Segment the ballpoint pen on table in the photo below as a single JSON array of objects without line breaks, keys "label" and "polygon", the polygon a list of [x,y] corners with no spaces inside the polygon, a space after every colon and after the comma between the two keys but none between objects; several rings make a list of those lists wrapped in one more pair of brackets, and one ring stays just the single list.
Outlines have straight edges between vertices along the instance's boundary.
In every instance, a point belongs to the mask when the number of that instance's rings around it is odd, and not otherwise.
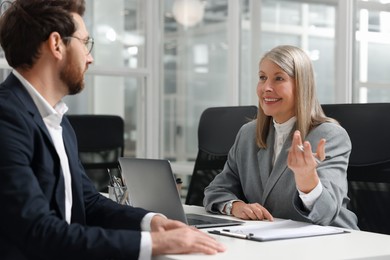
[{"label": "ballpoint pen on table", "polygon": [[231,232],[228,230],[224,229],[222,230],[217,230],[209,231],[209,233],[223,235],[236,238],[246,239],[250,239],[253,235],[254,234],[246,234]]}]

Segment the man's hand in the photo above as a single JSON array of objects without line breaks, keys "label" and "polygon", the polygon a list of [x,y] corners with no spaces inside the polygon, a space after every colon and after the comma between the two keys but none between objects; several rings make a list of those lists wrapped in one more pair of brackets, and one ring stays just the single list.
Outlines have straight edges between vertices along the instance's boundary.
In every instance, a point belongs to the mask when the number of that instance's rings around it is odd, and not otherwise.
[{"label": "man's hand", "polygon": [[155,215],[152,219],[151,222],[151,230],[152,232],[165,231],[174,229],[178,228],[187,227],[187,225],[179,221],[168,219],[164,217],[159,215]]},{"label": "man's hand", "polygon": [[[184,227],[172,229],[171,230],[156,232],[151,232],[152,244],[152,255],[171,254],[184,254],[195,253],[214,254],[225,251],[225,247],[210,236],[203,232],[191,227],[187,226],[183,224]],[[176,221],[172,221],[173,226]],[[166,225],[171,227],[171,224]]]}]

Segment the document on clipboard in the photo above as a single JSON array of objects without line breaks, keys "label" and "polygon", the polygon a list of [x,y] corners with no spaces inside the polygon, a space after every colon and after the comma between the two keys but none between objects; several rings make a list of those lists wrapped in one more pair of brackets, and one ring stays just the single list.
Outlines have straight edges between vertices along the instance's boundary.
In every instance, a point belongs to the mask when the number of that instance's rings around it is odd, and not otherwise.
[{"label": "document on clipboard", "polygon": [[217,229],[209,231],[209,233],[214,234],[244,239],[263,242],[264,241],[272,241],[277,240],[299,238],[316,236],[336,234],[349,233],[343,229],[335,227],[328,226],[324,226],[316,225],[308,223],[289,220],[279,220],[281,221],[263,223],[258,225],[256,224],[250,224],[237,227],[232,227],[228,229]]}]

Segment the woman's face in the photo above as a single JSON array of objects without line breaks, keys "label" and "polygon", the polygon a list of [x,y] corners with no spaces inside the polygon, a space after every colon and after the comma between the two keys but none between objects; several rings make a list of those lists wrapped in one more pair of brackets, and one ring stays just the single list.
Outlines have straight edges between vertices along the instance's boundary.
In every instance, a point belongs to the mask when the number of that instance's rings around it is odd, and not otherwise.
[{"label": "woman's face", "polygon": [[295,80],[291,77],[273,62],[265,58],[260,64],[259,73],[259,81],[257,87],[257,93],[260,105],[264,112],[268,116],[272,116],[277,123],[283,123],[285,122],[295,115]]}]

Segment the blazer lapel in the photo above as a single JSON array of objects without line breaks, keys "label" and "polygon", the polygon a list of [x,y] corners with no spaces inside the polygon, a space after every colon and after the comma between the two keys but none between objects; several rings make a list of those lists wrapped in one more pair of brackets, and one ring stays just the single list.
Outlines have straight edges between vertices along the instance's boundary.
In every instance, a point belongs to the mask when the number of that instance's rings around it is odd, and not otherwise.
[{"label": "blazer lapel", "polygon": [[[270,175],[265,185],[262,198],[262,205],[264,205],[267,198],[270,193],[280,178],[286,171],[288,169],[287,164],[288,150],[291,146],[292,141],[291,136],[294,130],[292,130],[289,137],[286,140],[283,146],[279,155],[276,159],[275,164],[271,171],[270,170]],[[274,144],[274,135],[273,133],[272,140],[272,148]],[[266,141],[270,141],[266,143],[271,143],[271,140]],[[273,150],[272,153],[273,155]]]},{"label": "blazer lapel", "polygon": [[272,127],[267,138],[267,142],[268,146],[266,149],[260,149],[257,155],[259,168],[260,177],[262,190],[264,196],[264,191],[266,188],[270,174],[272,170],[272,157],[274,148],[274,132],[273,127]]},{"label": "blazer lapel", "polygon": [[64,180],[61,169],[60,164],[60,160],[56,151],[51,137],[39,111],[31,97],[25,88],[19,80],[11,73],[8,77],[5,83],[13,88],[13,92],[18,98],[25,107],[29,114],[32,116],[33,120],[38,126],[49,144],[48,149],[50,149],[52,154],[58,159],[58,167],[59,171],[54,171],[53,174],[55,174],[57,180],[55,190],[55,199],[58,206],[59,214],[61,218],[65,218],[65,193]]},{"label": "blazer lapel", "polygon": [[38,109],[35,104],[31,97],[25,88],[19,80],[11,73],[8,77],[5,84],[8,85],[8,84],[13,88],[13,92],[18,98],[25,107],[32,117],[35,122],[39,127],[52,145],[52,146],[54,150],[54,145],[52,141],[51,137],[41,116]]}]

